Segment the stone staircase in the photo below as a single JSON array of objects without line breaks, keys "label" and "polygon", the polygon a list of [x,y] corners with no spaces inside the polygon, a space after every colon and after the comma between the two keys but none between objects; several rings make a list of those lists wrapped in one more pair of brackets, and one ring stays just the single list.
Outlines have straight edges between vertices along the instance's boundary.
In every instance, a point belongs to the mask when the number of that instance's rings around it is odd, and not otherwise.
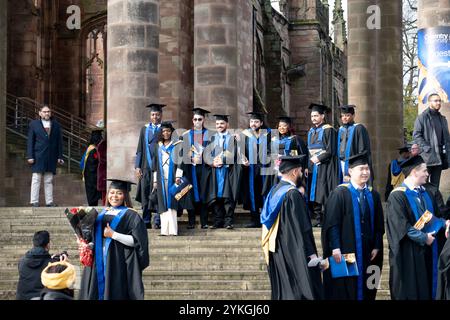
[{"label": "stone staircase", "polygon": [[[246,229],[241,227],[249,221],[249,215],[238,208],[236,215],[235,230],[216,229],[212,230],[203,230],[199,228],[187,230],[187,213],[179,218],[179,237],[161,237],[158,230],[149,230],[150,256],[150,265],[144,272],[145,300],[169,300],[173,299],[204,300],[212,299],[223,300],[261,300],[270,299],[270,284],[260,244],[260,229]],[[51,253],[57,253],[63,250],[68,250],[71,262],[77,266],[78,280],[76,287],[78,289],[81,272],[75,237],[61,208],[0,208],[0,299],[15,299],[15,294],[18,276],[17,265],[20,258],[30,248],[34,232],[45,229],[49,231],[51,236]],[[388,258],[385,252],[385,265],[383,271],[381,288],[378,292],[378,299],[389,299],[388,282]],[[321,254],[320,229],[315,229],[314,233],[319,252]]]}]

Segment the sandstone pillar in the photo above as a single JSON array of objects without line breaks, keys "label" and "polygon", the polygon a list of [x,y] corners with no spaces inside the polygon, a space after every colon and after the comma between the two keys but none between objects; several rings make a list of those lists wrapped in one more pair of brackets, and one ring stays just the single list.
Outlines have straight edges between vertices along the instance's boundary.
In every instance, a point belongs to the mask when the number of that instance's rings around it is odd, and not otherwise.
[{"label": "sandstone pillar", "polygon": [[[432,28],[437,27],[450,27],[450,0],[418,0],[418,29]],[[441,192],[445,195],[445,200],[450,194],[450,169],[442,172],[440,187]],[[445,104],[443,102],[440,112],[446,117],[448,122],[450,119],[450,104],[448,98]],[[419,112],[421,112],[427,107],[419,101]],[[450,92],[447,92],[447,96],[450,96]],[[447,43],[447,49],[448,47],[448,41]]]},{"label": "sandstone pillar", "polygon": [[0,47],[0,206],[4,206],[6,202],[5,187],[4,183],[5,181],[5,172],[6,150],[6,86],[7,64],[7,45],[6,47],[7,39],[7,1],[0,1],[0,43],[3,43]]},{"label": "sandstone pillar", "polygon": [[107,107],[108,159],[108,178],[113,178],[134,180],[134,161],[140,128],[149,120],[149,110],[145,108],[145,105],[159,100],[158,59],[159,37],[159,0],[108,0],[108,64],[107,87],[108,92]]},{"label": "sandstone pillar", "polygon": [[[378,0],[355,0],[348,6],[349,14],[348,63],[348,103],[357,105],[357,122],[363,123],[368,129],[370,134],[375,180],[375,187],[383,195],[386,182],[386,172],[389,161],[397,156],[397,148],[403,144],[402,81],[402,6],[401,1]],[[373,14],[373,10],[367,13],[369,6],[378,6],[371,9],[380,9],[381,24],[379,29],[369,27],[367,21]]]}]

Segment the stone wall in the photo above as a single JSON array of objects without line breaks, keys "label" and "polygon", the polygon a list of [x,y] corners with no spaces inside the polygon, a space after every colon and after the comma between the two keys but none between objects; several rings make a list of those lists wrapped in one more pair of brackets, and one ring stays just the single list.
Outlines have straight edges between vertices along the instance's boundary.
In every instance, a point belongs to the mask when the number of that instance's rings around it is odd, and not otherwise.
[{"label": "stone wall", "polygon": [[[5,173],[6,151],[6,95],[5,95],[7,84],[7,46],[3,45],[0,48],[0,207],[5,205],[6,201],[5,188]],[[0,43],[4,44],[7,43],[7,1],[0,1]]]}]

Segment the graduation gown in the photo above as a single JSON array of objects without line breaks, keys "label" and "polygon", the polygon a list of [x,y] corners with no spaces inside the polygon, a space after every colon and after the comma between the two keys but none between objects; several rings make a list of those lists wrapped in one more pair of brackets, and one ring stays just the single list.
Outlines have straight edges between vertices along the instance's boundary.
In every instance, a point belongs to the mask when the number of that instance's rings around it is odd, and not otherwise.
[{"label": "graduation gown", "polygon": [[436,300],[450,300],[450,241],[447,240],[440,255],[438,265],[438,274],[437,289]]},{"label": "graduation gown", "polygon": [[[165,190],[163,185],[162,158],[162,141],[155,146],[153,167],[153,171],[156,172],[157,189],[158,209],[158,213],[163,213],[171,209],[177,210],[180,209],[192,210],[194,201],[192,189],[178,201]],[[182,163],[178,165],[176,163],[179,161],[175,161],[175,154],[181,146],[182,141],[176,141],[169,149],[171,152],[169,168],[169,178],[167,191],[175,182],[177,169],[183,170],[183,176],[186,176],[187,165]],[[182,152],[179,153],[182,157]],[[170,204],[168,199],[168,198],[170,198]]]},{"label": "graduation gown", "polygon": [[394,189],[402,184],[405,178],[404,174],[402,173],[400,165],[401,161],[397,159],[396,159],[392,161],[391,162],[388,167],[388,173],[386,186],[385,191],[385,200],[387,201],[390,193],[391,193],[393,189]]},{"label": "graduation gown", "polygon": [[[407,234],[410,227],[414,226],[417,221],[405,193],[406,187],[399,187],[391,192],[387,204],[387,217],[386,228],[389,246],[390,275],[389,280],[391,300],[432,300],[433,247],[428,245],[422,246],[410,239]],[[437,255],[442,248],[444,238],[445,238],[443,229],[436,235],[437,247]],[[435,215],[439,217],[439,212],[435,200],[431,197],[432,206]]]},{"label": "graduation gown", "polygon": [[95,227],[94,241],[95,245],[94,250],[94,263],[92,267],[85,267],[82,276],[79,300],[99,300],[99,284],[97,270],[97,255],[102,255],[103,249],[107,242],[103,236],[103,232],[106,222],[110,223],[111,228],[120,233],[133,236],[135,247],[129,247],[115,240],[111,239],[106,255],[106,262],[104,272],[104,300],[144,300],[144,287],[142,279],[142,272],[149,264],[149,247],[147,231],[146,227],[142,219],[137,212],[128,208],[123,207],[125,212],[114,229],[113,225],[112,216],[108,215],[98,216]]},{"label": "graduation gown", "polygon": [[106,192],[107,164],[107,142],[105,137],[97,146],[97,150],[99,158],[99,163],[97,171],[97,189],[101,192]]},{"label": "graduation gown", "polygon": [[[180,138],[183,143],[183,163],[184,175],[190,182],[193,186],[192,191],[192,197],[193,203],[189,206],[193,208],[194,206],[194,202],[206,203],[206,193],[208,190],[205,185],[205,175],[207,174],[208,168],[203,157],[202,159],[202,163],[194,166],[191,162],[191,157],[194,153],[190,149],[195,145],[194,141],[200,133],[197,133],[192,129],[183,133]],[[203,151],[208,146],[210,139],[213,133],[205,127],[202,131],[202,138],[201,136]],[[196,146],[197,150],[198,151],[198,146]]]},{"label": "graduation gown", "polygon": [[[212,164],[205,160],[207,165],[205,166],[202,177],[202,185],[204,185],[206,190],[204,202],[209,205],[215,202],[219,197],[219,181],[223,188],[221,198],[229,199],[234,203],[237,201],[240,190],[240,186],[242,175],[242,168],[238,163],[237,144],[234,136],[228,135],[225,145],[225,152],[222,158],[224,166],[220,168],[216,168],[212,167]],[[209,146],[211,151],[211,160],[213,160],[215,156],[222,152],[222,146],[219,145],[219,137],[217,133],[211,137]],[[217,150],[215,150],[215,145]]]},{"label": "graduation gown", "polygon": [[[369,189],[373,200],[373,213],[370,212],[369,207],[370,206],[369,195],[366,195],[366,209],[364,223],[363,225],[361,217],[358,222],[355,222],[355,207],[354,203],[358,206],[357,211],[360,217],[359,201],[354,202],[352,194],[349,188],[350,184],[339,185],[331,194],[325,207],[324,222],[322,230],[322,237],[323,257],[333,259],[332,252],[331,237],[332,239],[331,229],[336,226],[339,231],[339,235],[340,249],[342,254],[354,253],[358,256],[357,245],[357,234],[361,245],[361,260],[357,262],[361,283],[361,289],[359,299],[370,300],[375,300],[376,293],[376,289],[369,290],[366,285],[367,277],[374,273],[367,274],[367,268],[372,265],[378,266],[381,274],[383,262],[383,244],[382,239],[384,232],[384,221],[382,204],[378,192]],[[324,288],[326,299],[337,300],[358,300],[358,277],[353,277],[331,278],[331,269],[324,270]],[[372,249],[380,249],[373,261],[370,261]],[[355,230],[360,229],[359,233]]]},{"label": "graduation gown", "polygon": [[[158,137],[160,130],[159,126],[154,133],[150,123],[141,128],[136,154],[135,168],[140,168],[142,172],[143,176],[138,182],[136,196],[136,201],[140,202],[143,209],[147,209],[151,210],[152,206],[149,201],[149,197],[153,186],[153,176],[152,174],[153,160],[155,156],[155,146],[158,141]],[[148,134],[146,139],[146,133]]]},{"label": "graduation gown", "polygon": [[[321,272],[319,267],[308,267],[308,257],[313,254],[317,254],[312,228],[306,204],[298,189],[288,190],[292,185],[286,181],[282,181],[275,186],[268,197],[262,213],[262,217],[266,217],[267,212],[271,210],[271,207],[276,207],[277,201],[283,201],[278,211],[274,209],[272,214],[274,222],[270,230],[274,236],[276,228],[276,238],[268,241],[275,241],[275,252],[268,251],[269,259],[268,266],[268,270],[272,291],[271,296],[273,300],[313,300],[322,298],[322,293]],[[277,197],[277,191],[281,191],[283,198]],[[267,230],[266,224],[262,218],[263,228]],[[283,188],[288,188],[286,193]],[[263,232],[263,245],[264,243],[264,231]]]},{"label": "graduation gown", "polygon": [[[370,140],[368,132],[364,125],[358,123],[354,123],[350,125],[341,126],[338,131],[338,140],[337,149],[339,161],[339,168],[341,168],[340,161],[344,161],[348,158],[355,155],[360,154],[365,151],[367,152],[368,162],[371,172],[371,176],[370,181],[373,181],[374,177],[374,172],[372,169],[372,164],[371,151]],[[340,176],[340,184],[343,180],[342,170],[339,170]],[[346,161],[345,167],[348,174],[348,161]]]},{"label": "graduation gown", "polygon": [[[300,137],[296,135],[288,135],[282,136],[281,134],[278,140],[275,135],[271,140],[272,146],[272,150],[276,149],[279,155],[308,155],[308,150],[306,145]],[[276,172],[265,179],[262,194],[267,195],[270,190],[274,185],[278,184],[281,178],[277,169]],[[306,178],[307,177],[303,176],[303,185],[306,186],[307,184]],[[307,163],[303,164],[303,168],[307,168]]]},{"label": "graduation gown", "polygon": [[83,177],[85,185],[85,189],[88,203],[89,206],[97,206],[98,202],[101,198],[101,192],[98,191],[97,186],[97,172],[99,163],[97,150],[95,145],[90,145],[85,155],[84,162]]},{"label": "graduation gown", "polygon": [[[242,132],[241,137],[244,141],[245,150],[243,152],[246,158],[252,163],[251,158],[254,158],[253,164],[251,164],[247,167],[243,165],[242,184],[239,203],[242,203],[244,210],[255,212],[262,208],[264,204],[264,196],[263,191],[270,191],[269,187],[264,188],[264,186],[266,179],[273,179],[270,174],[270,149],[271,135],[269,129],[264,129],[267,131],[258,137],[255,136],[252,129],[247,129]],[[262,154],[263,159],[260,158],[259,154]]]},{"label": "graduation gown", "polygon": [[[337,139],[336,134],[336,130],[331,126],[327,124],[324,124],[318,128],[311,128],[308,135],[308,149],[311,150],[321,146],[322,152],[318,157],[320,161],[320,165],[314,165],[310,160],[309,163],[308,187],[309,193],[309,201],[315,202],[324,205],[329,195],[339,184],[339,167],[336,148]],[[320,128],[323,129],[322,143],[320,140]],[[314,171],[318,172],[315,175]]]}]

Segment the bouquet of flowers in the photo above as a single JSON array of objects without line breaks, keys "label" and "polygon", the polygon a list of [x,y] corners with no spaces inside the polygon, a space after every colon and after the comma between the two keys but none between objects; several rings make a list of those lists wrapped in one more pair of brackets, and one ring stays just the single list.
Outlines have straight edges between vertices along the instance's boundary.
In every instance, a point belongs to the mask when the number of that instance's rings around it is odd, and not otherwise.
[{"label": "bouquet of flowers", "polygon": [[89,207],[79,207],[70,209],[66,208],[65,214],[68,219],[70,224],[74,230],[77,237],[77,241],[79,246],[80,262],[85,266],[92,266],[93,262],[93,248],[94,246],[93,239],[95,223],[98,213],[95,208]]}]

